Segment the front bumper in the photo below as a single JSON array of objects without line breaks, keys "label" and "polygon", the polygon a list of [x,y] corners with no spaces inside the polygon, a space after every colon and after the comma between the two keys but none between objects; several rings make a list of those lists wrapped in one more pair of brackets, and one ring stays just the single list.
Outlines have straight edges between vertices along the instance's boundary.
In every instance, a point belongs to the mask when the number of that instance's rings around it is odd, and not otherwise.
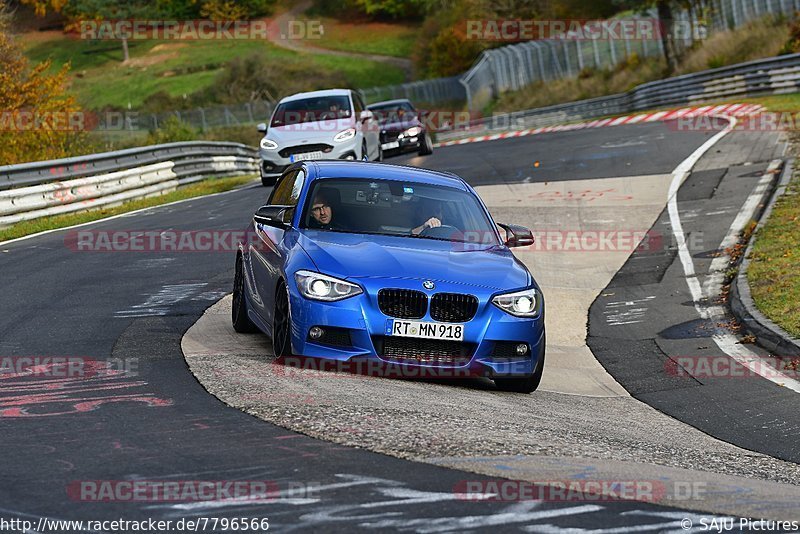
[{"label": "front bumper", "polygon": [[[377,300],[378,290],[383,288],[420,289],[420,280],[397,279],[387,280],[358,279],[352,281],[360,284],[364,290],[362,294],[337,302],[312,301],[302,296],[293,281],[289,285],[292,320],[292,351],[295,356],[321,358],[343,362],[368,360],[407,367],[445,369],[459,371],[452,376],[464,375],[464,371],[485,376],[522,376],[532,374],[545,351],[544,324],[544,305],[540,315],[532,319],[514,317],[491,304],[491,297],[497,294],[484,289],[472,291],[464,286],[439,282],[435,291],[426,293],[467,293],[477,296],[479,300],[478,310],[472,319],[464,323],[464,346],[469,347],[465,359],[454,363],[399,362],[380,353],[385,337],[387,321],[390,317],[381,312]],[[329,344],[324,338],[315,341],[310,338],[309,332],[315,325],[333,334]],[[519,357],[509,348],[523,343],[529,346],[528,354]],[[419,321],[433,321],[429,312]]]},{"label": "front bumper", "polygon": [[[293,163],[300,160],[289,157],[283,157],[278,153],[287,148],[280,145],[278,149],[270,150],[259,148],[259,154],[261,161],[260,169],[262,177],[280,176],[286,168]],[[339,143],[331,141],[326,144],[332,146],[330,152],[324,153],[322,159],[345,159],[351,156],[354,159],[358,159],[358,155],[360,151],[360,140],[357,136],[352,139]]]},{"label": "front bumper", "polygon": [[419,149],[426,133],[424,131],[417,136],[409,137],[398,137],[397,134],[381,134],[381,147],[384,153],[404,152],[408,150],[415,150]]}]

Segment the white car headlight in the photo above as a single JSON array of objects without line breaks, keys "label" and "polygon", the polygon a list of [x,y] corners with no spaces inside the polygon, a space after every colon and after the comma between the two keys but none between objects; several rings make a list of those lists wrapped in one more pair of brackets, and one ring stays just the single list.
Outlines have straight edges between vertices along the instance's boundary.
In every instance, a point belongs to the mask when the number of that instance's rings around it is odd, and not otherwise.
[{"label": "white car headlight", "polygon": [[404,137],[412,137],[416,136],[420,134],[422,130],[422,128],[417,126],[414,126],[404,131],[403,134]]},{"label": "white car headlight", "polygon": [[342,142],[348,140],[352,138],[356,135],[356,128],[350,128],[340,132],[334,136],[334,142]]},{"label": "white car headlight", "polygon": [[269,150],[273,150],[278,148],[278,147],[277,143],[265,137],[261,139],[260,145],[262,149]]},{"label": "white car headlight", "polygon": [[539,315],[541,311],[542,301],[541,297],[534,288],[496,296],[492,300],[493,304],[502,310],[512,315],[519,317],[535,317]]},{"label": "white car headlight", "polygon": [[294,274],[298,289],[304,297],[315,300],[330,301],[336,301],[351,297],[363,293],[359,286],[346,281],[319,273],[302,270]]}]

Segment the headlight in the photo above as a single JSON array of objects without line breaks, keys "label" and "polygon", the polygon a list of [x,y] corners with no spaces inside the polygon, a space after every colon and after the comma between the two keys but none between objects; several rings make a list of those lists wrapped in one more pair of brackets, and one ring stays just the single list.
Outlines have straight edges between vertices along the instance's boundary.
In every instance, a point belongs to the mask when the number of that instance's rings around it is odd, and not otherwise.
[{"label": "headlight", "polygon": [[295,277],[298,289],[302,295],[309,299],[327,301],[336,301],[351,297],[363,293],[359,286],[346,281],[322,274],[309,271],[302,270],[295,273]]},{"label": "headlight", "polygon": [[404,137],[412,137],[416,136],[420,134],[422,130],[422,128],[417,126],[414,126],[404,131],[403,134]]},{"label": "headlight", "polygon": [[268,150],[272,150],[277,149],[278,146],[277,143],[265,137],[261,139],[260,145],[262,149]]},{"label": "headlight", "polygon": [[519,317],[535,317],[540,314],[542,305],[542,298],[535,289],[532,288],[516,292],[496,296],[492,299],[492,303],[504,311],[512,315]]},{"label": "headlight", "polygon": [[356,133],[356,128],[350,128],[340,132],[334,136],[334,142],[342,142],[350,139],[354,137]]}]

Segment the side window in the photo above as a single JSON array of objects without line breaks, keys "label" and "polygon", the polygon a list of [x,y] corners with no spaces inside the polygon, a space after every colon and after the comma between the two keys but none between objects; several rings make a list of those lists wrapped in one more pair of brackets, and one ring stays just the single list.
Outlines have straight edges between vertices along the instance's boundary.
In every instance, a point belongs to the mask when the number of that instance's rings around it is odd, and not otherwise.
[{"label": "side window", "polygon": [[298,202],[304,185],[305,175],[305,171],[302,169],[300,169],[297,174],[294,180],[289,196],[289,202],[287,202],[287,206],[288,205],[296,206]]},{"label": "side window", "polygon": [[299,171],[295,170],[283,176],[276,185],[268,201],[268,204],[273,205],[288,205],[295,179]]}]

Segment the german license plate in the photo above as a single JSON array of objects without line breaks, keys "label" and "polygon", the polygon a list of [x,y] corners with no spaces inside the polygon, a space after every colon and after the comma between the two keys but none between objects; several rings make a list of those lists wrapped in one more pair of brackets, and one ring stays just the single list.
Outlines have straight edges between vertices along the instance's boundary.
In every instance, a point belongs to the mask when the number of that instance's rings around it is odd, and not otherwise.
[{"label": "german license plate", "polygon": [[380,146],[384,150],[389,150],[394,149],[399,147],[399,143],[398,141],[394,141],[394,142],[385,143]]},{"label": "german license plate", "polygon": [[310,160],[323,159],[323,152],[319,151],[313,151],[311,152],[301,153],[295,154],[290,156],[290,161],[293,162],[306,160]]},{"label": "german license plate", "polygon": [[444,340],[463,341],[464,333],[464,324],[459,324],[443,323],[389,319],[386,324],[386,335],[394,336]]}]

